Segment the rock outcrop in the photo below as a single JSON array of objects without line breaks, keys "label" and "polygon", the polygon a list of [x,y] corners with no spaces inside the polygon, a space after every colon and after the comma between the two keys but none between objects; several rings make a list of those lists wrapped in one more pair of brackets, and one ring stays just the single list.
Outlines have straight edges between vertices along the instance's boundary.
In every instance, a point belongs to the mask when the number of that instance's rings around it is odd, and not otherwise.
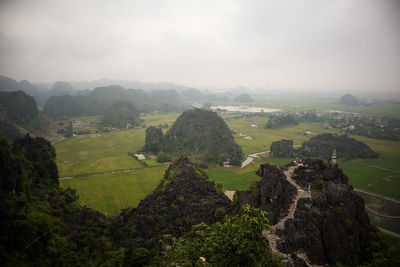
[{"label": "rock outcrop", "polygon": [[[192,226],[202,222],[209,224],[222,220],[226,214],[230,214],[233,210],[232,202],[220,191],[218,190],[213,182],[209,180],[207,174],[186,158],[181,158],[169,167],[159,185],[153,192],[140,202],[137,208],[128,209],[122,212],[119,220],[114,225],[114,234],[126,244],[130,243],[129,247],[145,247],[150,248],[154,246],[165,234],[169,234],[175,237],[180,237],[186,232],[191,230]],[[134,227],[136,233],[131,233]],[[129,239],[134,241],[131,244]]]},{"label": "rock outcrop", "polygon": [[237,145],[233,138],[230,130],[223,119],[217,113],[201,109],[195,109],[183,112],[164,136],[164,151],[170,153],[180,156],[189,156],[193,158],[198,158],[202,160],[212,161],[216,162],[220,159],[229,161],[235,165],[239,165],[243,156],[241,148]]},{"label": "rock outcrop", "polygon": [[144,151],[153,153],[157,153],[161,150],[163,142],[163,135],[162,130],[163,129],[152,126],[151,126],[146,129],[145,144],[144,148],[143,149]]},{"label": "rock outcrop", "polygon": [[291,140],[286,140],[284,139],[279,141],[273,142],[272,141],[270,149],[271,151],[271,156],[274,157],[292,157],[293,155],[293,141]]},{"label": "rock outcrop", "polygon": [[364,158],[375,158],[379,155],[374,151],[366,144],[353,138],[351,138],[346,135],[337,136],[329,133],[325,133],[313,137],[303,143],[302,148],[302,154],[306,157],[319,157],[323,159],[331,159],[333,151],[335,148],[339,158],[343,159]]},{"label": "rock outcrop", "polygon": [[261,165],[257,173],[262,179],[249,191],[238,193],[239,204],[243,205],[247,203],[255,207],[259,207],[267,211],[271,223],[277,232],[265,231],[264,235],[268,238],[272,250],[282,257],[286,258],[290,264],[297,266],[330,264],[334,265],[337,262],[354,265],[362,261],[369,242],[369,236],[372,230],[362,199],[354,194],[352,186],[347,184],[348,179],[341,169],[328,165],[321,160],[309,159],[299,163],[293,163],[283,167],[275,167],[267,164]]}]

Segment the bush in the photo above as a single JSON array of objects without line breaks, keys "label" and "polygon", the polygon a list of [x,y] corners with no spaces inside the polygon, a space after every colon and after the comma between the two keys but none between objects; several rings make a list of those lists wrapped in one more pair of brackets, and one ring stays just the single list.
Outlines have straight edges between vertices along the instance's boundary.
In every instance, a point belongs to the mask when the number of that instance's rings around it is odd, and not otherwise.
[{"label": "bush", "polygon": [[200,168],[204,169],[208,169],[208,164],[205,162],[200,162],[199,165]]},{"label": "bush", "polygon": [[164,152],[160,152],[159,154],[158,152],[157,162],[162,163],[166,162],[171,161],[171,157],[165,153]]}]

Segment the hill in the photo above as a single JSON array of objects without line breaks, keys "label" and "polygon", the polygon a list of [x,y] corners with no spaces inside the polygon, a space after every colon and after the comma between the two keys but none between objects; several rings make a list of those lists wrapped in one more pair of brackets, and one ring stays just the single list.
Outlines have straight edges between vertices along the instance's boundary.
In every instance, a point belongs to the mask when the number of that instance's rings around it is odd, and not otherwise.
[{"label": "hill", "polygon": [[44,106],[43,112],[51,118],[59,118],[73,116],[84,116],[101,115],[114,104],[118,102],[125,102],[136,105],[135,106],[139,112],[164,111],[181,111],[183,107],[176,92],[177,91],[160,91],[154,92],[151,96],[142,90],[128,89],[114,85],[113,86],[101,87],[95,88],[93,91],[82,94],[71,96],[54,96],[50,97]]},{"label": "hill", "polygon": [[[112,244],[112,238],[104,232],[107,220],[105,216],[85,207],[81,207],[76,204],[77,197],[72,189],[61,190],[58,185],[57,167],[54,161],[56,155],[54,149],[47,140],[40,138],[33,138],[28,135],[24,137],[16,139],[11,148],[4,139],[0,138],[0,211],[1,215],[0,226],[0,257],[3,266],[59,266],[96,265],[105,264],[111,266],[115,265],[115,258],[110,259],[110,253],[115,250]],[[95,240],[103,240],[103,243]]]},{"label": "hill", "polygon": [[38,115],[38,111],[35,100],[30,96],[26,94],[22,91],[17,91],[13,92],[0,92],[0,104],[6,109],[8,117],[11,121],[18,123],[26,122],[30,122],[32,119]]},{"label": "hill", "polygon": [[265,231],[264,234],[268,239],[273,251],[286,258],[295,266],[318,265],[342,263],[353,266],[369,259],[371,237],[374,233],[365,210],[363,200],[354,193],[352,186],[348,185],[348,179],[344,174],[342,170],[322,162],[322,160],[309,159],[299,164],[290,164],[283,167],[278,167],[267,164],[262,164],[256,174],[263,178],[253,186],[251,191],[240,192],[237,199],[241,205],[248,204],[254,207],[258,207],[268,212],[268,217],[276,231]]},{"label": "hill", "polygon": [[135,248],[142,247],[150,249],[157,244],[158,240],[162,239],[164,234],[169,234],[177,238],[191,230],[192,226],[202,222],[207,223],[212,223],[222,220],[225,215],[229,214],[234,210],[231,202],[222,192],[218,190],[213,182],[209,180],[207,174],[186,158],[180,158],[169,167],[160,183],[155,190],[140,202],[137,208],[131,208],[126,210],[121,213],[123,220],[117,221],[113,228],[115,229],[114,234],[120,237],[122,243],[132,241],[132,234],[131,229],[135,228],[135,239],[130,246]]},{"label": "hill", "polygon": [[131,126],[139,124],[139,114],[134,104],[126,102],[117,102],[110,107],[105,113],[101,121],[101,125],[104,126],[114,127],[121,128],[127,127],[129,123]]},{"label": "hill", "polygon": [[[186,158],[181,158],[171,165],[155,191],[142,200],[138,206],[126,209],[119,216],[107,217],[91,209],[79,205],[74,190],[58,187],[58,173],[55,161],[55,150],[46,139],[27,136],[16,139],[11,148],[5,140],[0,138],[0,254],[2,265],[9,266],[172,266],[180,265],[201,267],[204,260],[212,266],[282,266],[282,260],[288,260],[298,266],[304,266],[304,261],[319,264],[340,262],[352,265],[363,264],[367,266],[398,266],[400,253],[383,242],[380,236],[371,230],[361,199],[354,194],[341,170],[316,160],[306,160],[300,165],[291,164],[281,168],[261,164],[258,174],[262,178],[250,191],[238,193],[233,204],[207,176],[204,172]],[[276,232],[271,230],[266,215],[275,224]],[[269,239],[269,244],[261,233]],[[268,214],[260,209],[268,210]],[[255,207],[250,208],[247,203]]]},{"label": "hill", "polygon": [[72,95],[75,93],[75,89],[68,83],[66,82],[59,81],[55,83],[49,92],[49,95],[52,96],[59,96],[68,95]]},{"label": "hill", "polygon": [[194,158],[198,158],[204,160],[221,163],[226,160],[233,164],[238,165],[243,156],[241,148],[235,143],[230,130],[223,119],[215,112],[199,109],[194,109],[183,112],[164,136],[163,150],[168,153],[181,156],[190,156]]},{"label": "hill", "polygon": [[251,96],[247,94],[241,94],[237,96],[232,100],[236,102],[249,103],[253,102],[253,100]]},{"label": "hill", "polygon": [[341,97],[339,102],[344,105],[351,106],[358,105],[358,101],[353,95],[349,94],[346,94]]},{"label": "hill", "polygon": [[336,149],[337,154],[339,158],[345,159],[362,158],[374,158],[378,157],[378,154],[372,150],[369,146],[362,142],[352,138],[350,138],[346,135],[337,136],[327,133],[325,133],[311,138],[303,143],[302,148],[302,154],[306,157],[318,157],[324,159],[329,159],[332,157],[333,149]]}]

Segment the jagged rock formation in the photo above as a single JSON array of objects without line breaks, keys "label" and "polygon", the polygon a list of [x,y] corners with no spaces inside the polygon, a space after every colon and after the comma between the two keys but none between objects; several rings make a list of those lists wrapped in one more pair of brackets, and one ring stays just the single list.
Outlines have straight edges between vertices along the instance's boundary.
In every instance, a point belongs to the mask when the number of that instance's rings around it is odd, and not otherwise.
[{"label": "jagged rock formation", "polygon": [[253,102],[253,100],[251,96],[247,94],[241,94],[237,96],[232,100],[236,102],[249,103]]},{"label": "jagged rock formation", "polygon": [[127,127],[128,122],[131,126],[139,124],[139,113],[136,108],[134,104],[126,102],[118,102],[114,104],[108,109],[107,109],[101,121],[101,126],[105,126],[121,128]]},{"label": "jagged rock formation", "polygon": [[[218,190],[213,182],[209,180],[207,174],[186,158],[181,158],[169,167],[159,185],[153,192],[140,202],[137,208],[128,209],[124,211],[114,225],[114,235],[125,243],[130,243],[127,247],[143,247],[151,248],[164,234],[170,234],[175,237],[180,237],[186,232],[191,230],[192,226],[202,222],[209,224],[222,220],[225,214],[230,214],[233,209],[232,203],[222,192]],[[131,232],[134,227],[134,233]]]},{"label": "jagged rock formation", "polygon": [[151,126],[146,129],[145,144],[143,150],[147,152],[155,153],[155,154],[159,152],[162,147],[163,141],[163,136],[162,129],[152,126]]},{"label": "jagged rock formation", "polygon": [[291,264],[296,266],[309,265],[335,264],[337,262],[353,265],[359,263],[364,259],[369,240],[369,235],[372,230],[362,199],[354,194],[352,187],[347,184],[348,179],[340,169],[329,165],[320,160],[310,159],[298,164],[290,164],[284,167],[275,167],[267,164],[261,165],[257,173],[262,179],[249,191],[239,193],[238,198],[241,205],[248,203],[255,207],[259,207],[267,211],[271,223],[277,232],[264,231],[265,236],[269,239],[270,247],[282,257],[287,258]]},{"label": "jagged rock formation", "polygon": [[292,157],[293,155],[293,141],[291,140],[286,140],[285,139],[271,143],[271,147],[270,148],[271,152],[271,156],[276,157]]},{"label": "jagged rock formation", "polygon": [[38,115],[38,111],[35,100],[24,92],[22,91],[16,91],[14,92],[0,92],[0,104],[4,107],[7,112],[7,115],[10,120],[16,123],[27,123],[29,122]]},{"label": "jagged rock formation", "polygon": [[329,133],[325,133],[320,135],[315,136],[304,142],[302,146],[302,154],[306,157],[319,157],[323,159],[330,159],[332,155],[333,149],[336,149],[338,157],[347,159],[360,158],[375,158],[379,155],[372,150],[369,146],[364,143],[353,138],[350,138],[346,135],[336,136]]},{"label": "jagged rock formation", "polygon": [[186,111],[180,115],[172,126],[164,136],[164,151],[182,156],[188,156],[214,162],[218,161],[218,158],[222,158],[231,161],[232,164],[239,165],[242,158],[243,157],[241,148],[236,144],[228,127],[223,119],[215,112],[199,109],[195,109]]},{"label": "jagged rock formation", "polygon": [[343,95],[340,99],[340,103],[344,105],[351,106],[358,105],[358,101],[353,95],[349,94],[347,94]]}]

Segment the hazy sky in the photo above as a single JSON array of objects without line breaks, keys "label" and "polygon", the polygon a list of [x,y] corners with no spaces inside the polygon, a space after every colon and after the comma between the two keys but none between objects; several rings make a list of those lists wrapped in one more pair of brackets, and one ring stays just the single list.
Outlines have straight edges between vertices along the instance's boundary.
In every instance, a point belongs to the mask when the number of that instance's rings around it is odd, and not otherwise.
[{"label": "hazy sky", "polygon": [[344,89],[355,90],[388,89],[400,91],[400,1],[370,0],[324,0],[262,1],[252,0],[234,1],[180,0],[106,1],[96,0],[74,1],[37,0],[27,1],[0,1],[0,74],[9,76],[18,80],[27,79],[31,81],[90,80],[104,77],[144,81],[169,81],[200,88],[245,86],[256,87],[305,89]]}]

